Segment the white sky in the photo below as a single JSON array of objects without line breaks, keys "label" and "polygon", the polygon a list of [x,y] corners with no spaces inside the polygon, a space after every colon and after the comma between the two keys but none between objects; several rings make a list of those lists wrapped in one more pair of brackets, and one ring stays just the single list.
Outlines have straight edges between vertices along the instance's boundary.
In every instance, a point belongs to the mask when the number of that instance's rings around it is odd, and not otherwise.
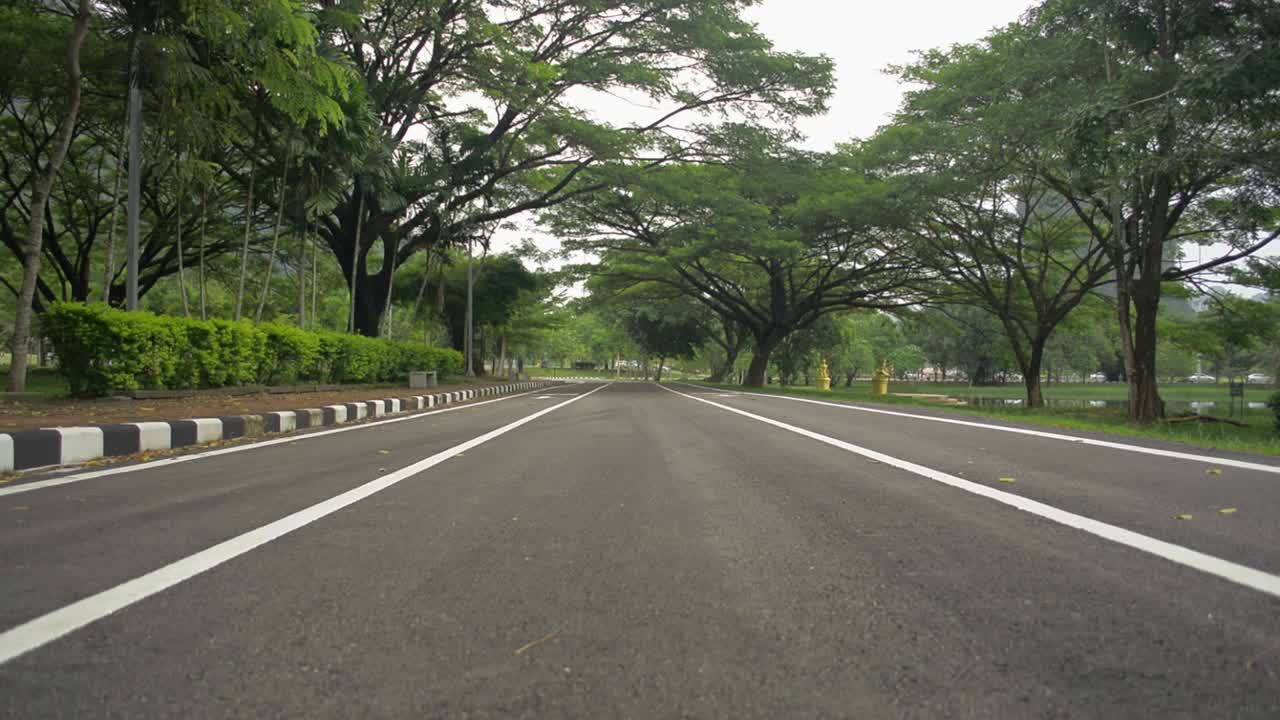
[{"label": "white sky", "polygon": [[[1032,4],[1030,0],[891,0],[882,3],[865,0],[765,0],[745,14],[781,50],[827,55],[835,62],[836,84],[827,115],[801,120],[798,128],[808,137],[804,145],[813,150],[828,150],[836,143],[856,137],[868,137],[889,118],[900,102],[901,89],[895,79],[883,72],[888,65],[909,62],[914,51],[973,41],[982,37],[991,29],[1013,21]],[[555,239],[539,234],[532,226],[532,218],[518,218],[523,231],[501,232],[493,241],[498,252],[516,245],[522,237],[534,237],[544,250],[555,246]],[[617,111],[626,112],[626,105],[618,105]]]},{"label": "white sky", "polygon": [[836,88],[825,116],[805,119],[798,126],[808,137],[807,146],[815,150],[829,149],[833,144],[855,137],[869,137],[899,105],[902,90],[895,78],[882,72],[887,66],[909,62],[916,51],[978,40],[993,28],[1015,21],[1032,3],[1028,0],[889,0],[883,3],[866,0],[766,0],[746,14],[780,50],[828,55],[836,63]]}]

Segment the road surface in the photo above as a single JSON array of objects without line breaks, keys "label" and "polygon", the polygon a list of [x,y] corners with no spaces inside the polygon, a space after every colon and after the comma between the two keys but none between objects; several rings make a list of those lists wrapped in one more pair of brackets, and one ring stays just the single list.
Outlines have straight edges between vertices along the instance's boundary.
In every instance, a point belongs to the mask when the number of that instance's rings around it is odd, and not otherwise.
[{"label": "road surface", "polygon": [[1268,459],[1182,457],[1159,443],[1113,447],[939,421],[923,412],[885,413],[687,386],[621,383],[571,385],[378,424],[324,431],[247,449],[0,488],[0,718],[473,718],[1280,717],[1280,474]]}]

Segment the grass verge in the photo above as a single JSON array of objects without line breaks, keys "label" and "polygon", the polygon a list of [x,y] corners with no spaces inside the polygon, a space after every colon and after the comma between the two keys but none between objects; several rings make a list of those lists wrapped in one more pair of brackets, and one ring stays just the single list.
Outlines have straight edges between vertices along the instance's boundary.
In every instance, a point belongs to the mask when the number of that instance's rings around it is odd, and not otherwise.
[{"label": "grass verge", "polygon": [[[66,379],[53,368],[34,368],[28,368],[26,392],[38,393],[51,398],[65,396],[70,392]],[[0,380],[7,377],[9,368],[3,366],[0,370]],[[0,390],[4,390],[4,384],[0,381]]]},{"label": "grass verge", "polygon": [[[1042,409],[1032,410],[1015,407],[981,407],[969,405],[950,406],[899,396],[872,396],[869,387],[856,385],[851,388],[842,387],[825,393],[812,387],[789,387],[767,386],[750,392],[817,398],[841,402],[882,405],[925,407],[958,415],[983,416],[1009,421],[1071,430],[1101,432],[1122,436],[1146,438],[1216,449],[1274,455],[1280,455],[1280,438],[1269,415],[1252,414],[1246,416],[1246,428],[1219,423],[1209,424],[1195,422],[1175,423],[1164,421],[1145,427],[1127,424],[1122,410],[1115,408],[1061,409]],[[929,392],[925,383],[916,391],[909,385],[891,385],[891,392]],[[733,390],[742,390],[738,385],[697,384]],[[958,395],[949,391],[933,390],[939,394]]]}]

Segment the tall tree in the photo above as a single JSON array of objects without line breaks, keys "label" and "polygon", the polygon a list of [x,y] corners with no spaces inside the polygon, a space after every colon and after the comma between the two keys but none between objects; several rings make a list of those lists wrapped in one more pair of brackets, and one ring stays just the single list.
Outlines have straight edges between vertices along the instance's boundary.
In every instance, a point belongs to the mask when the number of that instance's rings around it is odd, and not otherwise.
[{"label": "tall tree", "polygon": [[808,327],[822,316],[842,309],[899,307],[920,300],[921,273],[913,251],[890,229],[893,207],[883,196],[885,188],[840,157],[813,157],[792,153],[781,157],[751,156],[732,166],[675,165],[631,177],[625,192],[602,193],[578,198],[550,221],[565,240],[566,249],[595,253],[601,260],[590,268],[593,273],[615,275],[619,282],[667,284],[747,329],[753,339],[753,353],[745,384],[755,387],[763,385],[771,354],[790,333]]},{"label": "tall tree", "polygon": [[[1039,166],[1040,176],[1060,194],[1107,252],[1115,268],[1117,318],[1129,391],[1129,419],[1148,424],[1165,414],[1157,386],[1157,326],[1164,283],[1198,280],[1264,248],[1280,236],[1280,220],[1275,213],[1280,177],[1272,160],[1280,151],[1280,6],[1270,2],[1221,0],[1048,0],[1019,31],[996,36],[988,44],[1005,58],[1005,67],[1038,80],[1024,94],[996,104],[1034,119],[1062,162]],[[1191,262],[1178,248],[1197,245],[1209,254]]]},{"label": "tall tree", "polygon": [[45,164],[38,170],[30,203],[30,221],[25,244],[22,283],[17,299],[8,389],[17,393],[25,390],[29,340],[34,299],[43,245],[42,235],[45,222],[45,207],[60,168],[72,139],[81,101],[82,83],[80,62],[82,45],[88,33],[92,7],[89,0],[78,0],[67,46],[65,71],[66,104],[59,121],[54,141]]},{"label": "tall tree", "polygon": [[[363,76],[380,140],[406,172],[384,191],[357,193],[350,189],[333,211],[320,218],[319,234],[340,263],[357,299],[354,326],[364,334],[376,334],[393,270],[416,253],[447,238],[463,239],[463,229],[544,208],[598,187],[599,177],[587,178],[587,168],[620,164],[652,164],[689,152],[705,134],[716,110],[738,109],[751,116],[791,117],[820,111],[830,90],[831,66],[827,59],[778,52],[738,13],[750,3],[740,0],[636,0],[604,4],[591,0],[377,0],[365,6],[355,23],[336,28],[337,49]],[[595,117],[589,108],[618,91],[650,102],[660,109],[632,123],[612,124]]]},{"label": "tall tree", "polygon": [[701,345],[706,341],[707,331],[705,316],[686,302],[677,304],[670,303],[659,306],[650,305],[636,308],[624,315],[622,324],[627,334],[645,356],[656,356],[658,361],[653,375],[654,382],[661,382],[663,369],[668,358],[688,359],[694,356]]}]

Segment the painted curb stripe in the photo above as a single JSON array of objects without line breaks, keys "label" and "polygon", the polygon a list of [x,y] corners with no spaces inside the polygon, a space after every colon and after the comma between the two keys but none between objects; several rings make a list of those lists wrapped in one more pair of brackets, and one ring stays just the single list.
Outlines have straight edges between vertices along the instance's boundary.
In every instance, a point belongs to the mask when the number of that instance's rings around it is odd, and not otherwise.
[{"label": "painted curb stripe", "polygon": [[141,451],[171,449],[243,437],[341,424],[355,420],[429,409],[459,401],[523,391],[546,384],[541,382],[505,384],[474,390],[338,404],[324,407],[225,417],[111,424],[100,426],[32,429],[0,434],[0,472],[73,464],[104,457],[127,456]]}]

